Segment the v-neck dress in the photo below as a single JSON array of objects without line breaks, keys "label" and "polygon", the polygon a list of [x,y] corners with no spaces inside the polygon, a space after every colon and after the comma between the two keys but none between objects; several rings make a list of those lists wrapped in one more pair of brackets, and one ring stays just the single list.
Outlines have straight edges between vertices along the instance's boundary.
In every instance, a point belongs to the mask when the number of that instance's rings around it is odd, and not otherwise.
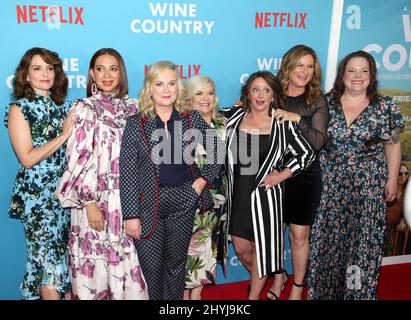
[{"label": "v-neck dress", "polygon": [[332,94],[327,97],[329,102],[328,138],[325,147],[320,153],[323,189],[319,209],[312,228],[308,277],[309,299],[377,299],[377,288],[383,248],[386,217],[386,206],[384,195],[388,172],[383,143],[399,132],[404,123],[399,107],[391,98],[382,96],[366,107],[348,128],[341,106],[336,105]]}]

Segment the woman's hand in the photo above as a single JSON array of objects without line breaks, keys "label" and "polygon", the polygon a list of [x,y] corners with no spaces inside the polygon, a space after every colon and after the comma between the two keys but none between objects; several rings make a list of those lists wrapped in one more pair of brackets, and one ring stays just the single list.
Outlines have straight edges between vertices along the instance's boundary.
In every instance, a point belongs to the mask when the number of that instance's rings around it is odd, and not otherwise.
[{"label": "woman's hand", "polygon": [[100,232],[104,229],[104,222],[103,215],[101,211],[94,202],[86,205],[87,216],[88,220],[89,226],[93,229]]},{"label": "woman's hand", "polygon": [[399,231],[404,231],[407,227],[407,225],[404,218],[401,218],[399,223],[398,224],[396,228]]},{"label": "woman's hand", "polygon": [[198,178],[193,182],[192,187],[197,193],[199,197],[201,195],[206,185],[206,183],[205,179],[201,178]]},{"label": "woman's hand", "polygon": [[67,140],[70,136],[72,132],[74,126],[74,122],[75,108],[72,108],[67,115],[63,122],[61,136],[62,136]]},{"label": "woman's hand", "polygon": [[396,179],[392,179],[388,178],[388,179],[385,186],[385,201],[390,202],[395,200],[397,195],[397,181],[394,180]]},{"label": "woman's hand", "polygon": [[275,186],[279,184],[288,178],[292,175],[291,170],[287,168],[280,172],[276,170],[274,170],[269,174],[265,176],[262,182],[259,187],[264,188],[265,188],[265,192],[274,186]]},{"label": "woman's hand", "polygon": [[141,222],[139,218],[134,218],[136,219],[129,219],[125,220],[125,230],[126,234],[133,238],[137,240],[140,240],[141,238]]},{"label": "woman's hand", "polygon": [[301,116],[296,113],[290,112],[280,109],[276,109],[274,112],[274,117],[281,123],[283,123],[285,121],[292,121],[297,123],[298,124],[300,122],[301,118]]}]

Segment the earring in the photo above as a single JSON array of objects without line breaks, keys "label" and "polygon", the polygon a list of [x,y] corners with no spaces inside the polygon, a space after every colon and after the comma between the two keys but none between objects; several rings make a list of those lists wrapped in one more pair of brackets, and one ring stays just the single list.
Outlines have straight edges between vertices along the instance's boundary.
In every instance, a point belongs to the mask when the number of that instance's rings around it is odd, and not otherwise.
[{"label": "earring", "polygon": [[98,93],[98,89],[96,84],[97,83],[93,82],[91,87],[91,91],[92,95],[96,95]]}]

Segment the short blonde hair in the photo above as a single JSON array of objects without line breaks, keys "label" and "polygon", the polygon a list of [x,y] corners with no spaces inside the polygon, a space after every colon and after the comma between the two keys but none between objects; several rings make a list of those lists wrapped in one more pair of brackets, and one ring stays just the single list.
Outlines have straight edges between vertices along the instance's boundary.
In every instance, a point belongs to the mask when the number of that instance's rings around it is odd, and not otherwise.
[{"label": "short blonde hair", "polygon": [[152,92],[151,88],[154,81],[154,79],[158,77],[160,73],[166,70],[171,70],[176,73],[177,81],[177,96],[175,101],[174,106],[179,113],[188,112],[189,110],[186,105],[185,100],[185,90],[179,75],[177,67],[175,64],[169,61],[158,61],[153,64],[149,67],[146,75],[144,80],[143,87],[140,93],[139,102],[139,108],[142,113],[150,118],[154,118],[156,114],[154,103],[152,96]]},{"label": "short blonde hair", "polygon": [[213,87],[214,92],[215,96],[215,101],[213,106],[211,107],[213,108],[212,113],[212,119],[215,120],[220,117],[219,116],[218,111],[217,105],[218,107],[218,98],[216,94],[215,84],[213,80],[209,77],[204,75],[194,75],[187,79],[184,84],[186,92],[186,97],[187,107],[188,109],[192,108],[188,105],[189,102],[197,92],[201,90],[207,83],[211,83]]}]

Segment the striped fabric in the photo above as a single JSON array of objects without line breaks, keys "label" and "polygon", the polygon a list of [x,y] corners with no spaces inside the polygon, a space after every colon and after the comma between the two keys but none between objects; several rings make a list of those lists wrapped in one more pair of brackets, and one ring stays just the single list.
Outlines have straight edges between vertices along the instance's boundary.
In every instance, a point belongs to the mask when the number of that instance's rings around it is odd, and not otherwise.
[{"label": "striped fabric", "polygon": [[[283,191],[283,184],[277,185],[266,191],[258,187],[265,176],[275,169],[280,170],[282,168],[289,167],[294,177],[309,166],[315,158],[315,155],[309,144],[304,138],[293,122],[288,121],[281,124],[272,116],[270,144],[270,148],[267,156],[257,173],[254,186],[254,190],[251,195],[251,202],[253,227],[258,261],[258,272],[260,277],[283,268],[283,237],[282,226],[283,222],[282,213]],[[246,113],[239,107],[235,107],[224,114],[227,116],[227,137],[226,146],[227,150],[228,184],[228,189],[229,195],[227,205],[228,216],[227,217],[227,224],[230,225],[230,221],[232,202],[231,204],[234,181],[234,159],[238,158],[232,153],[231,146],[236,140],[236,131],[240,124]],[[287,157],[288,161],[285,163],[285,155],[290,153],[293,157]]]}]

